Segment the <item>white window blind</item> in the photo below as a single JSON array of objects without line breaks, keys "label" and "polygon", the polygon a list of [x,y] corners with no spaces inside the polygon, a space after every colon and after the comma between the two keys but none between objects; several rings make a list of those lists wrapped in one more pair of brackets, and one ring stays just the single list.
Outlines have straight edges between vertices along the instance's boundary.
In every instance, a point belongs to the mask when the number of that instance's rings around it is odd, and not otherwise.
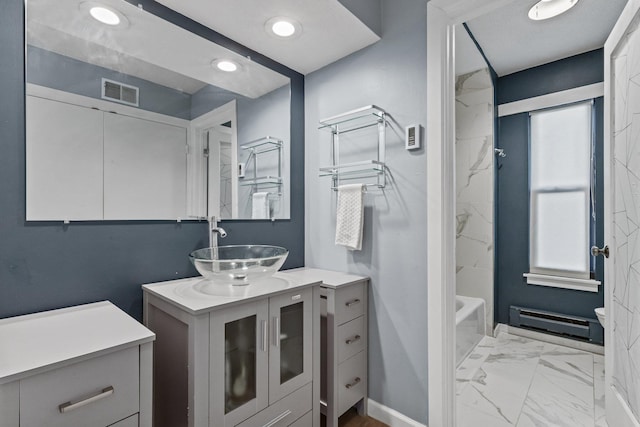
[{"label": "white window blind", "polygon": [[531,154],[530,169],[530,269],[532,273],[588,279],[590,274],[589,253],[590,231],[590,187],[592,124],[592,101],[530,113],[530,150]]}]

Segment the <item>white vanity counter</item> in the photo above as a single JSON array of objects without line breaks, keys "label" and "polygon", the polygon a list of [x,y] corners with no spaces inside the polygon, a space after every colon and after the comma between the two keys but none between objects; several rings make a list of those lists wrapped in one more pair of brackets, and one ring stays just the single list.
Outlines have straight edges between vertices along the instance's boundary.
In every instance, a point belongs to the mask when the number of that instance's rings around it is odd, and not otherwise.
[{"label": "white vanity counter", "polygon": [[291,279],[302,281],[322,282],[322,287],[336,289],[341,287],[368,280],[369,277],[328,270],[314,268],[302,267],[281,272],[281,274]]},{"label": "white vanity counter", "polygon": [[196,315],[268,297],[303,289],[320,283],[321,279],[292,276],[285,272],[279,272],[270,278],[264,279],[255,284],[241,286],[221,285],[214,284],[209,280],[202,277],[198,277],[147,284],[142,286],[144,292],[159,298],[178,308],[191,314]]},{"label": "white vanity counter", "polygon": [[136,321],[110,302],[106,301],[85,305],[15,317],[0,320],[0,384],[16,381],[35,374],[122,349],[153,341],[155,335],[141,324]]}]

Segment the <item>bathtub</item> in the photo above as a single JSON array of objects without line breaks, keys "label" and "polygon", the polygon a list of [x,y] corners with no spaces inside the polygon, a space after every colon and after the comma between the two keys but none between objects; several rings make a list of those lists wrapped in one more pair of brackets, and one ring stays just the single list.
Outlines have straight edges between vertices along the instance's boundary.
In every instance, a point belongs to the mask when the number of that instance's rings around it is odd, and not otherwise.
[{"label": "bathtub", "polygon": [[456,295],[456,367],[468,356],[478,343],[486,334],[485,311],[485,303],[483,299],[470,297],[460,296]]}]

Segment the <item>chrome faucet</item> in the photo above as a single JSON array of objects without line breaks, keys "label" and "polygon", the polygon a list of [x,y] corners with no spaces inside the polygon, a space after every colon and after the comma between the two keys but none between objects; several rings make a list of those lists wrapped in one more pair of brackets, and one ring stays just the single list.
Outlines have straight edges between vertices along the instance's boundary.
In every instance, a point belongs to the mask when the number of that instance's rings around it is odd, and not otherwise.
[{"label": "chrome faucet", "polygon": [[218,227],[217,220],[215,216],[208,217],[209,227],[209,247],[218,247],[217,240],[218,234],[221,238],[225,238],[227,235],[226,231],[222,227]]}]

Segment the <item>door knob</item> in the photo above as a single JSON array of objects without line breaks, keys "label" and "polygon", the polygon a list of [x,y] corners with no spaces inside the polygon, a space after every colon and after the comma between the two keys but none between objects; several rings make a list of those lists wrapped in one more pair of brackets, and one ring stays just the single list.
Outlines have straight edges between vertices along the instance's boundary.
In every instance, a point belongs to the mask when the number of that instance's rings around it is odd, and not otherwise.
[{"label": "door knob", "polygon": [[605,258],[609,258],[609,250],[608,245],[606,245],[601,249],[596,246],[592,246],[591,248],[591,252],[592,256],[604,255]]}]

